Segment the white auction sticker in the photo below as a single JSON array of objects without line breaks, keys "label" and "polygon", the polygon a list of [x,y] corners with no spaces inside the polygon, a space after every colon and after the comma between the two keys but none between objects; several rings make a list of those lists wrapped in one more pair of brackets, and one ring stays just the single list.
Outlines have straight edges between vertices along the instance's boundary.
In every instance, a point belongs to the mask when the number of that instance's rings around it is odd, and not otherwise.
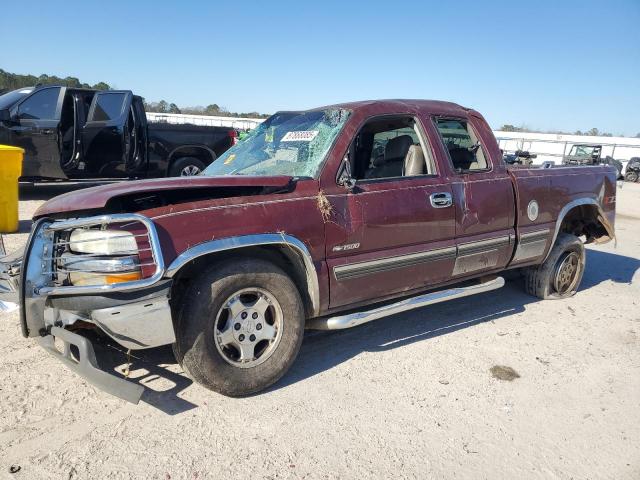
[{"label": "white auction sticker", "polygon": [[303,141],[310,142],[318,135],[319,131],[315,130],[311,131],[291,131],[286,133],[281,140],[282,142],[286,142]]}]

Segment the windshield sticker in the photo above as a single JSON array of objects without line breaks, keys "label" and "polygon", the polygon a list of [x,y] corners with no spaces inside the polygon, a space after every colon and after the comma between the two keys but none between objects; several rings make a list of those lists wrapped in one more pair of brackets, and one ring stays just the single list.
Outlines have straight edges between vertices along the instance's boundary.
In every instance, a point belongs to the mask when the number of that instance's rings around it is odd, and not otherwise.
[{"label": "windshield sticker", "polygon": [[274,137],[275,127],[270,127],[266,130],[265,135],[265,142],[268,143],[273,143]]},{"label": "windshield sticker", "polygon": [[313,140],[318,135],[319,131],[317,130],[312,130],[308,131],[290,131],[285,134],[281,140],[283,142],[289,142],[302,141],[309,142]]},{"label": "windshield sticker", "polygon": [[236,156],[236,154],[231,154],[226,160],[225,158],[224,164],[227,165],[231,163],[232,163]]}]

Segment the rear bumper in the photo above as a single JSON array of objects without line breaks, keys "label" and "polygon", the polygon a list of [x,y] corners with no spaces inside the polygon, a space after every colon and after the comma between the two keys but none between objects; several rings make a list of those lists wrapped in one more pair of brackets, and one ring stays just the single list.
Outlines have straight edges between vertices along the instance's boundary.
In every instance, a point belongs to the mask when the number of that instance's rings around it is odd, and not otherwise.
[{"label": "rear bumper", "polygon": [[[89,340],[84,337],[59,327],[51,327],[50,334],[38,339],[39,344],[46,350],[73,371],[78,374],[94,386],[121,399],[135,404],[139,402],[144,391],[144,387],[133,383],[102,370],[98,366],[93,346]],[[54,344],[56,338],[62,341],[63,350],[59,351]],[[71,353],[71,344],[78,349],[79,358],[75,358]]]}]

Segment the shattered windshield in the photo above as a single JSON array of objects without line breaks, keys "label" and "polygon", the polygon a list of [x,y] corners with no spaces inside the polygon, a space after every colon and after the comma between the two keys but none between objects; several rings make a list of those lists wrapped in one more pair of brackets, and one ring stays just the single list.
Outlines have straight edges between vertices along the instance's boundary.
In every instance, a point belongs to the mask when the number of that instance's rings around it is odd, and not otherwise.
[{"label": "shattered windshield", "polygon": [[204,171],[202,175],[211,176],[234,175],[252,175],[259,176],[282,175],[301,177],[315,177],[318,173],[325,157],[337,136],[343,127],[350,113],[344,109],[328,109],[305,112],[284,112],[276,113],[251,132],[246,138],[223,154]]}]

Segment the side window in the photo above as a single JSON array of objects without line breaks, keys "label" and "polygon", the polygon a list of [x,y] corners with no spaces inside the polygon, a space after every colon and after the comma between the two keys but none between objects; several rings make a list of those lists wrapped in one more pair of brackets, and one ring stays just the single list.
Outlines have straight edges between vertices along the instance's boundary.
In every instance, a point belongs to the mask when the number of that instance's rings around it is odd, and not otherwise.
[{"label": "side window", "polygon": [[375,133],[373,137],[373,144],[372,155],[370,161],[373,164],[381,158],[379,157],[384,157],[386,146],[389,141],[400,136],[407,135],[411,137],[414,145],[419,145],[420,141],[414,129],[409,127],[404,127],[398,129],[380,132]]},{"label": "side window", "polygon": [[125,107],[126,93],[99,93],[97,96],[94,109],[90,114],[88,121],[109,121],[119,118],[123,113]]},{"label": "side window", "polygon": [[465,172],[487,171],[489,168],[483,149],[475,133],[471,127],[466,121],[457,119],[437,118],[436,123],[437,127],[443,142],[449,154],[454,169],[460,173]]},{"label": "side window", "polygon": [[60,88],[47,88],[42,90],[37,91],[21,103],[18,108],[18,118],[21,120],[56,120],[57,106],[60,92]]},{"label": "side window", "polygon": [[352,170],[355,178],[363,180],[432,174],[435,172],[430,150],[423,139],[415,120],[412,116],[376,117],[368,121],[361,129],[355,138],[351,153]]}]

